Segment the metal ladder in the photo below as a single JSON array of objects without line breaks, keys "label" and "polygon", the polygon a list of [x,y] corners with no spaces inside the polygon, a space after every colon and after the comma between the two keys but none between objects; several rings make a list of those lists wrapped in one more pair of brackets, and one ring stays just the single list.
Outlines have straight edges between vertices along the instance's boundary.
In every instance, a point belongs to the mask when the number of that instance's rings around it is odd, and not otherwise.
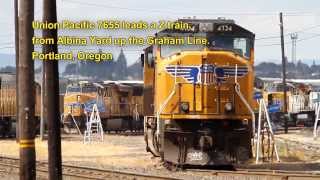
[{"label": "metal ladder", "polygon": [[320,119],[319,114],[320,116],[320,104],[318,101],[315,105],[315,114],[316,114],[314,126],[313,135],[314,139],[318,138],[317,137],[317,133],[318,129],[317,130],[318,123]]},{"label": "metal ladder", "polygon": [[91,143],[93,136],[101,140],[99,141],[103,141],[104,135],[103,129],[100,116],[99,113],[98,108],[96,104],[94,104],[93,107],[89,120],[87,119],[86,127],[87,127],[85,132],[84,133],[84,143]]},{"label": "metal ladder", "polygon": [[[263,148],[262,149],[262,153],[264,157],[264,146],[263,142],[264,138],[264,133],[265,131],[270,139],[267,140],[271,143],[268,144],[268,148],[267,150],[269,155],[270,149],[270,145],[271,147],[271,153],[272,151],[271,157],[268,157],[268,159],[273,158],[273,152],[275,152],[277,162],[281,162],[280,161],[277,149],[276,144],[274,140],[274,135],[271,124],[269,113],[264,99],[262,98],[258,100],[259,108],[258,123],[258,127],[256,137],[257,135],[256,144],[256,164],[260,163],[259,162],[260,154],[260,148]],[[264,115],[266,119],[266,126],[264,127],[263,134],[261,132],[261,125],[262,123],[265,119],[262,118],[262,115]]]}]

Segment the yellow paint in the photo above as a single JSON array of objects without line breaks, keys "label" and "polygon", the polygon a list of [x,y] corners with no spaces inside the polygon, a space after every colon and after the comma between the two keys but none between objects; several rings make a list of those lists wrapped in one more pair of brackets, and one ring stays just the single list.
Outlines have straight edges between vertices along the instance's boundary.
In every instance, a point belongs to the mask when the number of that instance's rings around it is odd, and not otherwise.
[{"label": "yellow paint", "polygon": [[19,140],[20,145],[22,143],[34,143],[34,139],[21,139],[23,140]]},{"label": "yellow paint", "polygon": [[75,103],[79,103],[82,104],[89,100],[96,99],[96,96],[91,93],[73,93],[71,94],[66,94],[64,98],[64,114],[69,114],[69,113],[76,117],[84,114],[84,109],[79,106],[70,106],[69,104]]},{"label": "yellow paint", "polygon": [[35,140],[33,139],[23,139],[19,140],[19,147],[22,148],[30,148],[35,147]]},{"label": "yellow paint", "polygon": [[[7,85],[1,85],[0,92],[0,117],[15,117],[17,113],[16,108],[16,88],[15,86]],[[40,116],[40,108],[41,110],[40,103],[41,96],[40,91],[40,86],[37,84],[35,84],[35,100],[34,98],[35,104],[35,116],[38,117]]]},{"label": "yellow paint", "polygon": [[[88,93],[78,92],[66,93],[64,97],[64,115],[71,114],[76,118],[81,116],[85,116],[84,106],[82,105],[86,102],[91,100],[95,100],[98,98],[102,98],[105,106],[106,112],[100,112],[100,118],[124,117],[133,116],[137,109],[139,115],[143,115],[142,108],[143,100],[143,96],[133,96],[133,86],[121,85],[112,83],[110,84],[104,84],[102,88],[99,88],[100,94],[97,92],[92,92]],[[70,104],[78,104],[72,107]]]},{"label": "yellow paint", "polygon": [[[155,61],[156,66],[153,68],[149,66],[145,63],[144,68],[144,79],[145,87],[150,87],[154,88],[154,100],[155,114],[160,111],[161,108],[174,89],[176,89],[175,93],[169,101],[167,105],[163,110],[161,114],[161,119],[244,119],[242,118],[251,119],[251,115],[250,113],[239,97],[234,91],[234,76],[227,78],[226,82],[221,84],[219,89],[216,84],[206,85],[194,85],[191,83],[187,83],[185,79],[181,77],[177,77],[176,88],[174,84],[175,80],[173,76],[168,73],[165,68],[169,65],[174,66],[199,66],[202,64],[211,64],[220,67],[226,66],[230,67],[241,66],[246,66],[248,69],[248,73],[244,76],[238,78],[238,83],[240,84],[241,92],[251,107],[254,107],[253,93],[254,79],[253,61],[254,55],[253,48],[251,51],[251,59],[246,59],[228,51],[217,51],[205,49],[201,51],[185,51],[167,58],[162,58],[158,49],[154,49]],[[231,114],[226,114],[224,108],[225,104],[234,100],[235,104],[235,113]],[[189,102],[190,112],[188,113],[179,112],[179,102]],[[220,102],[218,102],[218,92],[221,91]]]},{"label": "yellow paint", "polygon": [[[284,103],[283,104],[284,99],[284,95],[283,91],[274,92],[270,92],[264,91],[263,93],[263,97],[266,103],[267,101],[269,105],[270,104],[279,104],[279,103],[283,105]],[[287,104],[289,100],[289,97],[293,95],[292,94],[290,91],[287,91]],[[281,109],[282,113],[284,110],[284,106],[282,106]],[[268,96],[271,96],[272,98],[272,100],[269,99]],[[289,105],[287,110],[288,111],[289,109]]]},{"label": "yellow paint", "polygon": [[35,144],[20,144],[19,147],[22,148],[34,148],[35,146]]}]

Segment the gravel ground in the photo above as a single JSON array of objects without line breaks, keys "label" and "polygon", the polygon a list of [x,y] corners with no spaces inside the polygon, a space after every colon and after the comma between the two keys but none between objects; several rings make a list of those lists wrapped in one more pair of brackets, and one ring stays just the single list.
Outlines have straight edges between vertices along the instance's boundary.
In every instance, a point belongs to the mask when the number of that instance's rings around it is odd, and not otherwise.
[{"label": "gravel ground", "polygon": [[[146,168],[151,166],[152,167],[157,164],[157,159],[152,158],[150,154],[145,151],[144,141],[142,136],[135,136],[113,135],[104,135],[104,142],[94,141],[90,144],[84,144],[82,138],[78,135],[63,135],[61,144],[62,148],[63,159],[63,163],[79,163],[79,165],[84,164],[88,164],[92,163],[103,167],[103,165],[119,166],[128,167],[139,167]],[[14,140],[10,139],[0,140],[0,156],[19,157],[19,146]],[[40,161],[47,161],[48,156],[47,141],[41,141],[38,137],[35,141],[36,145],[36,159]]]},{"label": "gravel ground", "polygon": [[300,130],[294,131],[287,133],[289,134],[279,134],[275,136],[281,156],[288,157],[296,158],[295,162],[296,161],[311,162],[320,162],[320,143],[319,139],[320,138],[316,139],[313,138],[312,129],[304,129]]},{"label": "gravel ground", "polygon": [[[166,170],[162,165],[159,158],[155,158],[150,154],[145,151],[145,146],[143,136],[139,135],[131,136],[122,135],[106,134],[103,142],[94,141],[90,144],[84,144],[82,136],[76,135],[62,135],[62,147],[63,163],[68,164],[101,168],[110,168],[118,170],[122,170],[135,171],[139,172],[165,175],[169,175],[173,177],[183,177],[183,179],[214,179],[210,173],[183,171],[174,172]],[[314,151],[314,149],[320,150],[320,142],[314,142],[308,136],[301,132],[286,135],[282,134],[276,135],[276,138],[282,162],[290,161],[301,162],[320,162],[320,151]],[[0,139],[0,156],[14,157],[19,158],[19,145],[12,139]],[[36,152],[37,160],[42,161],[47,161],[48,156],[47,149],[47,141],[41,141],[38,137],[36,140]],[[9,177],[0,171],[0,179],[9,179],[4,177]],[[303,152],[302,155],[298,153],[295,152]]]}]

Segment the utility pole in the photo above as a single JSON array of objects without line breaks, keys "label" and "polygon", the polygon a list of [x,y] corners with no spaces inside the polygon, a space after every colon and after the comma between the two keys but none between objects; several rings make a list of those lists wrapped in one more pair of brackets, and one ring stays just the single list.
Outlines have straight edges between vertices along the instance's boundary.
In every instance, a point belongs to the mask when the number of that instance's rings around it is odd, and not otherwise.
[{"label": "utility pole", "polygon": [[16,75],[16,141],[19,142],[19,119],[18,112],[19,106],[18,101],[19,103],[18,94],[19,89],[18,78],[18,74],[19,56],[19,24],[18,11],[18,7],[19,3],[18,0],[14,0],[14,15],[15,33],[15,51]]},{"label": "utility pole", "polygon": [[[61,144],[60,127],[59,104],[59,82],[58,65],[58,61],[52,60],[47,60],[44,62],[45,82],[45,97],[44,101],[46,104],[44,111],[46,115],[44,116],[47,121],[48,129],[48,161],[49,165],[48,168],[49,176],[49,180],[62,180],[61,154]],[[43,22],[52,23],[56,23],[57,21],[56,0],[43,0]],[[55,43],[51,45],[43,45],[43,53],[47,54],[51,52],[58,53],[57,40],[57,29],[53,29],[49,30],[45,29],[47,30],[43,30],[43,38],[54,38]]]},{"label": "utility pole", "polygon": [[288,128],[287,105],[287,93],[286,76],[286,59],[284,49],[284,43],[283,26],[283,15],[281,11],[280,13],[280,27],[281,45],[282,61],[283,79],[283,97],[284,111],[284,115],[285,133],[288,133]]},{"label": "utility pole", "polygon": [[36,159],[34,137],[35,139],[35,116],[34,118],[35,110],[35,95],[34,72],[34,62],[32,59],[32,53],[34,49],[34,45],[32,43],[32,38],[34,35],[34,31],[32,27],[32,22],[34,19],[34,0],[24,0],[20,1],[19,16],[19,45],[18,82],[19,86],[18,90],[19,102],[18,100],[19,106],[18,110],[19,118],[19,137],[20,159],[20,180],[36,180]]},{"label": "utility pole", "polygon": [[42,72],[41,88],[41,104],[40,121],[40,138],[42,142],[44,139],[44,134],[45,126],[44,117],[45,111],[44,113],[45,105],[45,101],[44,103],[45,95],[44,91],[45,87],[45,77],[44,62],[42,62],[42,69],[41,74]]}]

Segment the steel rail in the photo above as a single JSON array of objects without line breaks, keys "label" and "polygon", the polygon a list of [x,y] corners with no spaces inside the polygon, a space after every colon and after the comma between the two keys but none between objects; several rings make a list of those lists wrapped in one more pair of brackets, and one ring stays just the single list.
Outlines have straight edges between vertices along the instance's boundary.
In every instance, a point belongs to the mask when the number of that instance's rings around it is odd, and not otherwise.
[{"label": "steel rail", "polygon": [[[265,178],[284,179],[288,180],[293,179],[302,179],[315,180],[320,179],[320,169],[317,171],[290,170],[276,169],[262,169],[268,167],[263,164],[260,166],[256,165],[252,166],[247,166],[236,167],[234,171],[230,170],[222,170],[200,169],[188,169],[184,171],[193,174],[198,177],[203,175],[204,176],[209,176],[213,178],[222,177],[220,178],[234,177],[246,179],[250,178],[251,180]],[[151,174],[128,171],[109,169],[102,169],[90,167],[82,166],[77,166],[73,165],[63,164],[63,176],[70,177],[90,179],[121,179],[125,178],[144,179],[153,179],[170,180],[168,179],[180,180],[189,175],[181,175],[181,177],[153,175]],[[19,159],[15,158],[5,157],[0,156],[0,165],[9,168],[19,168]],[[43,162],[37,161],[37,172],[48,173],[48,162]],[[284,168],[285,166],[291,164],[284,164]],[[301,164],[302,166],[307,164]]]}]

